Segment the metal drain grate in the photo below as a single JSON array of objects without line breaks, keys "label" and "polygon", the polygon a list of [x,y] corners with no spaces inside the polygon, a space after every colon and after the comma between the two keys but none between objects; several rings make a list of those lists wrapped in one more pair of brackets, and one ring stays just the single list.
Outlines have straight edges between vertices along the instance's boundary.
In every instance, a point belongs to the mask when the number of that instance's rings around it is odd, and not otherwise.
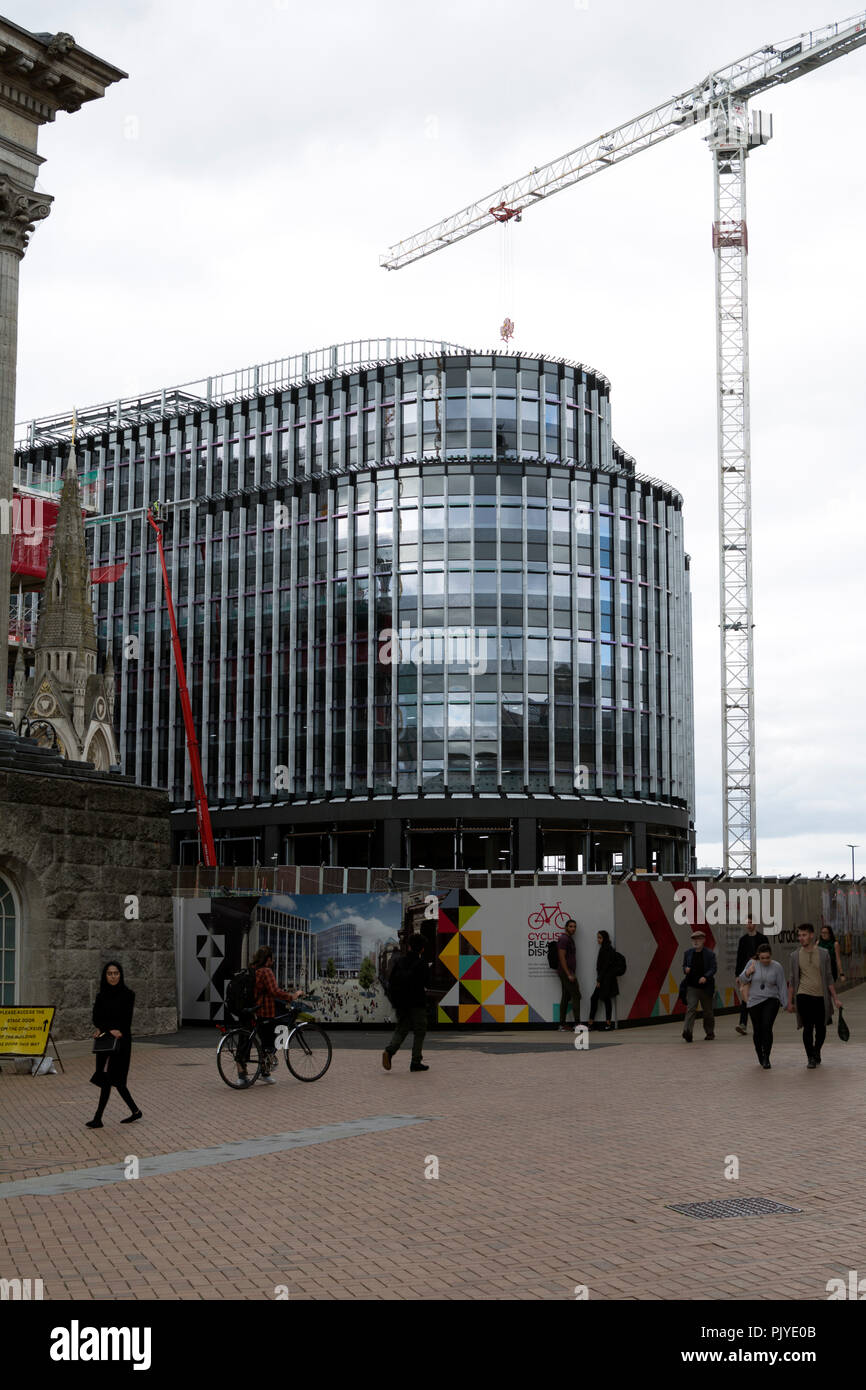
[{"label": "metal drain grate", "polygon": [[783,1213],[798,1213],[803,1210],[761,1197],[674,1204],[668,1204],[666,1208],[697,1219],[715,1219],[734,1218]]}]

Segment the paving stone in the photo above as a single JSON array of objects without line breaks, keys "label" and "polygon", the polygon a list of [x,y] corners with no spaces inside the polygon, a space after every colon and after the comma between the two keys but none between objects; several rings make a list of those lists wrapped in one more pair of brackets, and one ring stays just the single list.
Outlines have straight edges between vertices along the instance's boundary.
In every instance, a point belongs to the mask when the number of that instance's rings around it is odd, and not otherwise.
[{"label": "paving stone", "polygon": [[[375,1050],[335,1045],[333,1066],[321,1082],[305,1086],[282,1074],[278,1086],[235,1093],[220,1081],[208,1035],[180,1055],[204,1065],[180,1072],[174,1045],[134,1047],[129,1083],[145,1119],[119,1129],[125,1107],[112,1096],[101,1132],[83,1128],[93,1104],[89,1055],[68,1058],[66,1075],[38,1079],[0,1074],[0,1277],[42,1277],[47,1299],[273,1299],[275,1286],[288,1285],[291,1300],[574,1300],[574,1285],[587,1284],[590,1299],[825,1300],[827,1279],[861,1268],[866,1221],[852,1173],[866,1140],[866,987],[845,994],[853,1041],[843,1047],[831,1033],[820,1071],[810,1073],[791,1016],[779,1017],[771,1073],[759,1069],[750,1041],[733,1034],[735,1016],[720,1019],[714,1050],[687,1049],[673,1027],[622,1031],[617,1047],[547,1051],[534,1044],[494,1053],[436,1037],[431,1045],[429,1074],[383,1073]],[[698,1221],[665,1209],[667,1204],[731,1198],[765,1196],[803,1211],[759,1219],[770,1238],[759,1265],[747,1252],[753,1221]],[[249,1269],[250,1230],[262,1231],[262,1211],[268,1218],[257,1269]],[[420,1122],[363,1129],[370,1117],[411,1117]],[[128,1155],[137,1156],[143,1177],[128,1181],[122,1174]],[[439,1179],[424,1178],[429,1154],[439,1157]],[[740,1159],[737,1181],[724,1177],[730,1155]],[[88,1182],[102,1172],[111,1184],[110,1195]]]}]

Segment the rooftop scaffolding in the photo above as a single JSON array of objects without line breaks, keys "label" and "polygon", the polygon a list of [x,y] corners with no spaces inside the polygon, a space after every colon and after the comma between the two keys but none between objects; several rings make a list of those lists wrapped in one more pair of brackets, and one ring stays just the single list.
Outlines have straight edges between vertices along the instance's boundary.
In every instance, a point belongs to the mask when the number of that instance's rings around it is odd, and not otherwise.
[{"label": "rooftop scaffolding", "polygon": [[[399,358],[437,356],[469,352],[468,348],[440,340],[391,337],[350,341],[170,387],[77,410],[76,434],[80,436],[130,426],[279,390],[313,379],[370,368]],[[43,417],[16,425],[15,447],[24,448],[70,440],[73,410]]]}]

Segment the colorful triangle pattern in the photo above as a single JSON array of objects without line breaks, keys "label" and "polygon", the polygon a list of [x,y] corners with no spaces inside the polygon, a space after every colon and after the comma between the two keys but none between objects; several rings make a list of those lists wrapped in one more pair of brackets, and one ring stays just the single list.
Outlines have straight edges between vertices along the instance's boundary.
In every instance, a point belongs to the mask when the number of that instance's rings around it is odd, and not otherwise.
[{"label": "colorful triangle pattern", "polygon": [[439,907],[439,924],[438,929],[441,934],[451,933],[461,931],[479,909],[480,905],[465,889],[455,889],[443,899]]},{"label": "colorful triangle pattern", "polygon": [[466,889],[453,890],[440,904],[438,927],[441,948],[439,958],[454,978],[454,984],[439,1003],[437,1018],[442,1023],[514,1023],[545,1022],[543,1018],[505,978],[506,962],[504,954],[484,954],[483,933],[480,929],[467,930],[467,925],[481,907]]}]

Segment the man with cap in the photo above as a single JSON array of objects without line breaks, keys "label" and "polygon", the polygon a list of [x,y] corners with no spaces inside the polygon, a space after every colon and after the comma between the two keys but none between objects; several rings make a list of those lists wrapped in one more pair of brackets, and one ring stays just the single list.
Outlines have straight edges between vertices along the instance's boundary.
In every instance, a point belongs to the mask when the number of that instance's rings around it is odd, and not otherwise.
[{"label": "man with cap", "polygon": [[717,964],[715,953],[705,945],[706,937],[703,930],[696,927],[691,935],[692,945],[684,954],[685,993],[687,1009],[682,1037],[691,1043],[694,1023],[699,1002],[701,1006],[705,1040],[712,1040],[714,1036],[714,999]]}]

